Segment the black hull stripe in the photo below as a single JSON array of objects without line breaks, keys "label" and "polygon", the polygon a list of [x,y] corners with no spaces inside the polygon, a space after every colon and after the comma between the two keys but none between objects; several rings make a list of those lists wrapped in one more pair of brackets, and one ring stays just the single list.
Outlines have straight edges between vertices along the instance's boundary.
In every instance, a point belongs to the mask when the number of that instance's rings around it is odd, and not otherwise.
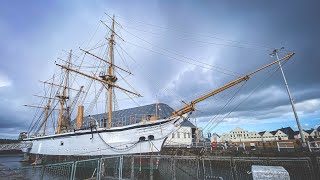
[{"label": "black hull stripe", "polygon": [[28,139],[22,140],[25,141],[40,140],[44,139],[59,138],[69,136],[67,137],[83,135],[88,134],[93,134],[107,132],[116,132],[128,130],[132,129],[141,128],[145,127],[154,126],[167,123],[168,122],[174,120],[172,119],[169,120],[165,121],[156,123],[141,125],[135,126],[119,129],[108,129],[100,130],[96,131],[96,130],[84,132],[75,133],[71,134],[63,134],[54,136],[40,137]]}]

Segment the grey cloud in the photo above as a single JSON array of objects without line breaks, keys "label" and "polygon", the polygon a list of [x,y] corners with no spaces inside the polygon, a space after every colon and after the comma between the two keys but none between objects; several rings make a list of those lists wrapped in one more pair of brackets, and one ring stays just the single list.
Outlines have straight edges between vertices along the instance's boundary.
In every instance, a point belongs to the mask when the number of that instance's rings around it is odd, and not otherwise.
[{"label": "grey cloud", "polygon": [[[157,1],[153,2],[142,2],[145,7],[138,3],[120,3],[97,1],[93,3],[82,4],[69,2],[60,4],[56,10],[62,13],[52,16],[44,17],[42,23],[38,24],[34,30],[23,36],[15,35],[12,30],[16,30],[21,27],[6,25],[7,19],[0,19],[2,44],[0,43],[2,64],[0,70],[11,78],[15,88],[5,92],[0,89],[1,97],[15,99],[21,104],[26,104],[36,99],[29,97],[41,88],[36,81],[43,78],[48,78],[52,72],[53,62],[61,50],[82,46],[84,41],[90,38],[90,34],[94,29],[104,11],[113,11],[117,15],[134,19],[139,19],[144,22],[181,30],[189,34],[181,34],[162,28],[161,33],[168,36],[155,36],[128,30],[133,33],[148,40],[157,45],[204,62],[222,67],[243,74],[247,73],[273,60],[268,56],[270,52],[249,43],[258,44],[265,44],[272,47],[279,47],[283,46],[298,53],[284,67],[292,93],[297,103],[312,99],[318,99],[320,85],[318,68],[320,65],[318,48],[320,25],[314,21],[320,15],[318,10],[319,2],[303,2],[299,1],[281,2],[277,1],[269,2],[223,2],[205,1],[201,3],[180,1],[174,2]],[[124,47],[142,66],[135,69],[135,76],[131,80],[134,87],[146,97],[136,100],[141,104],[147,104],[155,102],[155,94],[163,102],[177,108],[183,105],[177,100],[189,100],[220,86],[234,78],[217,71],[213,71],[191,65],[150,52],[124,43]],[[254,117],[258,119],[266,119],[276,117],[291,110],[281,106],[288,105],[288,100],[281,76],[278,72],[237,109],[230,117]],[[227,94],[233,92],[234,88],[203,102],[197,107],[204,112],[197,114],[204,119],[216,114],[228,100]],[[12,127],[18,126],[22,129],[19,122],[30,122],[32,116],[25,112],[21,112],[21,117],[14,116],[21,107],[3,110],[8,105],[0,103],[1,115],[0,123],[5,127],[10,127],[10,123],[2,121],[13,118]],[[268,71],[264,71],[251,79],[240,92],[232,105],[241,102],[251,91],[258,84],[269,75]],[[178,56],[165,52],[129,36],[128,41],[177,57]],[[206,34],[248,43],[250,44],[240,44],[212,38],[205,38],[198,34]],[[204,44],[180,39],[175,36],[190,37],[197,40],[208,41],[226,45]],[[139,27],[141,24],[118,18],[121,23]],[[137,104],[124,102],[121,107],[131,107]],[[153,31],[160,30],[143,25],[142,29]],[[306,113],[316,113],[315,109],[302,109]],[[221,113],[222,115],[233,109],[231,106]],[[229,46],[245,46],[250,48],[238,48]]]}]

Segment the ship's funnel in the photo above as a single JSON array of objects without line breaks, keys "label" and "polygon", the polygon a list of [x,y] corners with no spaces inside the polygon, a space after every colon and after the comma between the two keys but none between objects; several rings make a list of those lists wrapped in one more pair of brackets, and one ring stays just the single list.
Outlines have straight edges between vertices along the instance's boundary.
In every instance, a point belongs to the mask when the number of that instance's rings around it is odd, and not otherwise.
[{"label": "ship's funnel", "polygon": [[79,107],[78,105],[78,110],[76,124],[76,128],[78,129],[82,128],[83,121],[83,117],[84,107],[85,106],[81,105]]}]

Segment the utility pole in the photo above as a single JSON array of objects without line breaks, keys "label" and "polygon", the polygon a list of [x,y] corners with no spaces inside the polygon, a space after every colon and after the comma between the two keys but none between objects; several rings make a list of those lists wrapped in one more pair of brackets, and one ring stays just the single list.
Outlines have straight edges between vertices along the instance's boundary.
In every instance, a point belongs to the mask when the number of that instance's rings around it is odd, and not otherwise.
[{"label": "utility pole", "polygon": [[[278,62],[284,81],[287,91],[292,108],[296,121],[298,127],[302,142],[303,147],[307,146],[306,145],[305,138],[303,132],[303,130],[300,123],[299,118],[297,114],[296,109],[294,103],[294,101],[290,92],[289,88],[284,72],[282,68],[282,66],[280,62]],[[277,60],[279,60],[278,53],[283,49],[285,48],[283,47],[279,48],[281,49],[277,49],[273,50],[272,54],[270,55],[275,56],[276,56]]]}]

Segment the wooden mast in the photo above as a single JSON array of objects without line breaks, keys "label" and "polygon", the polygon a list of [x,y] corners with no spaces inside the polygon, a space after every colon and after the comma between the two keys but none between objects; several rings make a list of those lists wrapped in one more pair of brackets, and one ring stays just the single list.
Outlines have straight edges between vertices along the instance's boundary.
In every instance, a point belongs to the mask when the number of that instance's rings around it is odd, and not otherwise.
[{"label": "wooden mast", "polygon": [[[108,29],[112,30],[111,31],[111,35],[108,43],[109,45],[109,51],[108,53],[109,57],[109,61],[106,60],[91,53],[90,52],[80,48],[83,51],[96,59],[100,60],[108,64],[109,65],[107,71],[108,72],[101,72],[97,78],[95,75],[89,75],[69,67],[70,63],[69,61],[68,66],[64,66],[59,64],[55,64],[58,66],[67,70],[67,74],[69,72],[73,72],[81,75],[88,78],[101,82],[103,86],[107,89],[108,98],[106,106],[107,107],[108,115],[108,124],[107,128],[111,128],[112,124],[112,113],[113,107],[112,109],[113,99],[113,89],[116,88],[139,97],[143,97],[140,94],[126,89],[116,85],[117,78],[114,73],[114,69],[116,68],[129,74],[131,75],[133,74],[129,71],[124,69],[114,64],[114,55],[115,35],[116,35],[120,38],[115,32],[115,16],[113,16],[112,19],[112,27]],[[59,118],[59,123],[60,127],[57,128],[60,129],[61,125],[60,121],[63,119]],[[65,85],[64,88],[68,88]]]},{"label": "wooden mast", "polygon": [[[69,69],[66,69],[66,71],[65,86],[64,84],[62,95],[57,96],[60,100],[60,107],[59,118],[58,123],[57,134],[60,134],[61,132],[61,127],[62,123],[64,116],[63,118],[63,113],[65,102],[69,97],[67,95],[67,91],[69,84]],[[70,68],[70,64],[71,58],[72,50],[70,50],[70,53],[68,58],[67,67]]]},{"label": "wooden mast", "polygon": [[48,99],[48,101],[47,105],[45,109],[45,116],[44,123],[43,132],[43,136],[45,136],[46,131],[47,121],[49,117],[50,103],[51,105],[51,99]]},{"label": "wooden mast", "polygon": [[115,76],[114,75],[113,63],[114,61],[113,47],[114,43],[114,16],[113,14],[112,23],[112,29],[111,36],[109,42],[109,56],[110,62],[108,70],[109,78],[107,78],[107,80],[111,85],[108,85],[108,104],[107,102],[108,110],[108,128],[111,128],[112,118],[112,109],[113,91],[113,85],[116,80]]},{"label": "wooden mast", "polygon": [[[49,97],[50,97],[48,100],[47,105],[45,109],[45,116],[44,123],[43,132],[43,136],[45,136],[47,124],[47,121],[49,117],[49,113],[51,101],[52,97],[51,99],[52,93],[53,85],[51,85],[50,93]],[[53,84],[54,78],[55,76],[53,75],[52,82]]]}]

